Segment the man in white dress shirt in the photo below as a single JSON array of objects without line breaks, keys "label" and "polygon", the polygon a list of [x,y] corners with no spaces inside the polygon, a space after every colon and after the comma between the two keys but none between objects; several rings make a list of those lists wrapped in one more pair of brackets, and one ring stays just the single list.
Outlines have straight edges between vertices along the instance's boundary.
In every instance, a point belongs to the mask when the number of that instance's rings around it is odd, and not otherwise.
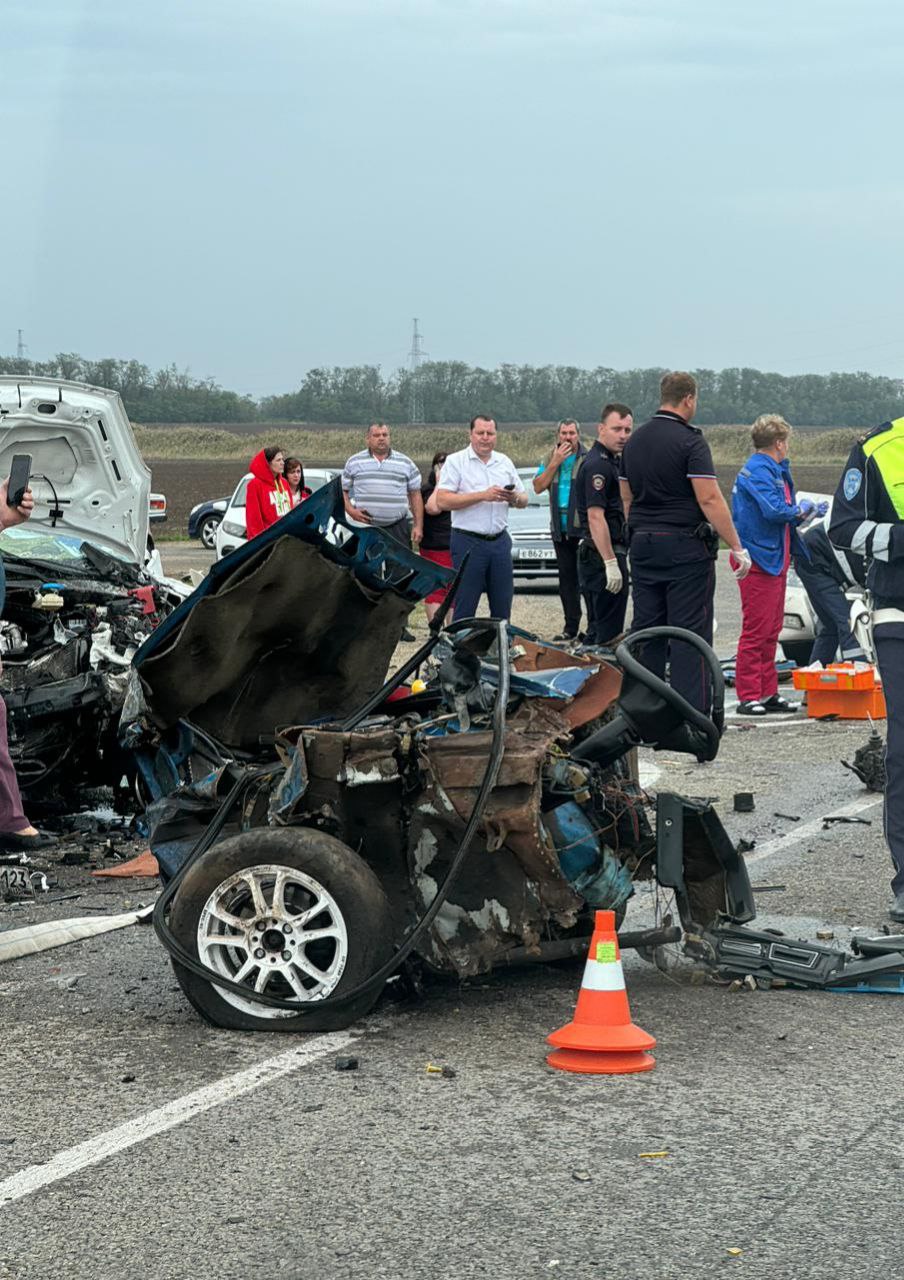
[{"label": "man in white dress shirt", "polygon": [[507,530],[508,513],[511,506],[525,507],[529,498],[510,457],[495,451],[496,423],[492,417],[482,414],[471,419],[469,446],[449,455],[442,468],[435,493],[435,501],[440,510],[451,512],[452,523],[451,546],[453,565],[457,571],[467,554],[468,563],[456,597],[454,613],[456,619],[475,616],[481,595],[487,593],[491,617],[510,620],[514,591],[511,540]]}]

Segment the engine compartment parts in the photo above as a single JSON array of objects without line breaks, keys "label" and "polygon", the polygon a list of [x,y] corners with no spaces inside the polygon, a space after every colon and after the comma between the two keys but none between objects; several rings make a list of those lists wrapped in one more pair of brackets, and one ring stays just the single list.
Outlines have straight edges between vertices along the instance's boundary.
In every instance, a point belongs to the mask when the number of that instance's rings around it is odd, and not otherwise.
[{"label": "engine compartment parts", "polygon": [[34,808],[66,807],[81,787],[109,786],[127,792],[134,767],[118,745],[118,720],[124,701],[130,664],[134,654],[179,599],[164,583],[150,581],[141,569],[120,565],[111,579],[97,577],[73,555],[74,568],[65,576],[48,583],[40,566],[21,559],[6,562],[7,585],[4,616],[0,623],[1,689],[7,708],[10,753],[27,804]]},{"label": "engine compartment parts", "polygon": [[853,764],[843,760],[841,764],[855,774],[868,790],[880,793],[885,791],[887,780],[885,761],[886,748],[884,740],[874,727],[866,744],[858,748],[854,755]]}]

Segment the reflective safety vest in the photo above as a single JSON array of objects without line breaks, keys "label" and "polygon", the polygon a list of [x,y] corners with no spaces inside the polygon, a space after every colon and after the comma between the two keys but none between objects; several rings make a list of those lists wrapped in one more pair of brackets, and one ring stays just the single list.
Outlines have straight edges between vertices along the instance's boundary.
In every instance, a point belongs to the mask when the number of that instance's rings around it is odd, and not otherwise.
[{"label": "reflective safety vest", "polygon": [[889,429],[865,440],[862,446],[865,458],[873,460],[878,470],[890,500],[899,519],[904,520],[904,417],[892,421]]}]

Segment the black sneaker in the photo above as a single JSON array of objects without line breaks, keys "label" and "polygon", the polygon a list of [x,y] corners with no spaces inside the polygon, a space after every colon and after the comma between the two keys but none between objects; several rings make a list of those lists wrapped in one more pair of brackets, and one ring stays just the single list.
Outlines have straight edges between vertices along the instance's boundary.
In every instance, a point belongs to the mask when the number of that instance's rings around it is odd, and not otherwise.
[{"label": "black sneaker", "polygon": [[793,713],[799,711],[801,708],[799,703],[789,701],[776,694],[765,701],[762,705],[767,714],[780,713]]},{"label": "black sneaker", "polygon": [[569,643],[573,641],[577,638],[574,634],[564,632],[553,636],[552,641],[554,643]]},{"label": "black sneaker", "polygon": [[742,701],[737,704],[736,711],[737,715],[762,717],[767,714],[766,708],[762,703],[755,701]]}]

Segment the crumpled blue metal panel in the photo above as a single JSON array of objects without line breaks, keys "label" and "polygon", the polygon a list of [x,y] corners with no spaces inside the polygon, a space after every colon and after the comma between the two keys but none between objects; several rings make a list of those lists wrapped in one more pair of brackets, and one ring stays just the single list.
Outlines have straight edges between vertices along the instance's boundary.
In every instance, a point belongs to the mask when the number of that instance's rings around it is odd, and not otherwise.
[{"label": "crumpled blue metal panel", "polygon": [[309,780],[305,756],[302,748],[295,746],[289,752],[289,765],[271,794],[268,808],[271,821],[281,825],[288,821],[294,806],[307,790]]},{"label": "crumpled blue metal panel", "polygon": [[375,527],[354,528],[345,517],[340,480],[338,476],[257,537],[246,542],[230,555],[212,565],[204,581],[170,616],[161,623],[139,649],[133,660],[133,666],[139,671],[145,660],[167,645],[169,638],[200,599],[218,589],[224,581],[240,573],[247,560],[258,555],[269,543],[288,535],[315,546],[325,558],[351,571],[356,579],[372,592],[382,594],[390,590],[413,602],[422,600],[433,591],[450,584],[454,576],[451,571],[418,556]]},{"label": "crumpled blue metal panel", "polygon": [[526,673],[512,672],[510,678],[510,685],[513,692],[522,692],[530,696],[565,698],[573,698],[589,678],[599,670],[598,666],[590,667],[565,667]]}]

